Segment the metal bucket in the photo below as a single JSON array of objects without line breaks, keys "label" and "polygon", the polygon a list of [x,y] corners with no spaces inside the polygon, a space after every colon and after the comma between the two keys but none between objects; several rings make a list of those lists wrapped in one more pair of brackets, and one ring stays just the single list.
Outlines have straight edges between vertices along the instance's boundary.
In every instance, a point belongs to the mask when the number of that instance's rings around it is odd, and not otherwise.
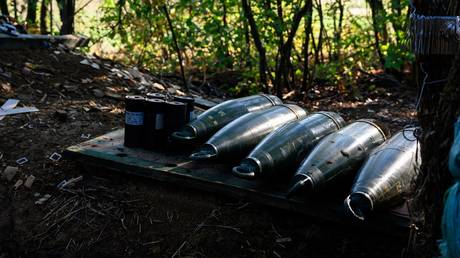
[{"label": "metal bucket", "polygon": [[306,116],[306,111],[295,105],[279,105],[266,110],[247,114],[235,120],[220,130],[213,136],[196,152],[189,157],[194,160],[199,160],[212,158],[231,157],[229,156],[238,157],[245,155],[261,141],[268,134],[279,127],[294,120],[301,119]]},{"label": "metal bucket", "polygon": [[410,128],[400,132],[372,152],[367,159],[359,171],[356,177],[350,194],[345,201],[345,206],[348,211],[357,218],[363,220],[368,216],[370,212],[377,208],[397,204],[403,201],[404,195],[409,193],[412,180],[417,176],[421,162],[419,144],[414,135],[415,128]]},{"label": "metal bucket", "polygon": [[271,177],[280,175],[286,176],[291,175],[308,152],[325,136],[342,128],[346,124],[341,116],[336,113],[330,112],[318,112],[308,116],[304,119],[295,121],[279,128],[271,133],[260,142],[254,150],[237,166],[233,168],[233,174],[238,177],[249,179],[254,179],[257,177]]},{"label": "metal bucket", "polygon": [[317,190],[323,186],[338,178],[352,174],[361,164],[368,154],[386,140],[386,136],[383,130],[371,120],[359,120],[342,129],[323,138],[320,142],[302,162],[291,182],[291,186],[288,192],[288,198],[301,192],[308,193]]},{"label": "metal bucket", "polygon": [[179,131],[173,133],[172,135],[173,139],[181,141],[190,141],[202,139],[210,136],[229,123],[241,116],[248,113],[267,109],[274,106],[282,104],[282,102],[277,96],[261,94],[227,101],[226,101],[212,108],[201,114],[194,120],[185,126]]}]

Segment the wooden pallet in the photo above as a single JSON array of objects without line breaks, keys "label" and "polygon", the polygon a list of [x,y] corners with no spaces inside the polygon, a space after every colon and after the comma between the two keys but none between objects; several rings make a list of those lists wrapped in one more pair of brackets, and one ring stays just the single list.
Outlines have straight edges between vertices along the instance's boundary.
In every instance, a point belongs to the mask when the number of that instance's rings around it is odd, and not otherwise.
[{"label": "wooden pallet", "polygon": [[410,221],[405,205],[386,211],[379,212],[366,222],[357,222],[345,217],[343,213],[343,202],[345,195],[334,198],[313,198],[309,200],[303,200],[299,199],[289,200],[285,198],[286,185],[274,186],[266,182],[245,180],[232,176],[230,170],[232,165],[197,162],[191,161],[187,159],[189,152],[171,151],[164,152],[125,148],[123,144],[123,128],[80,144],[68,148],[65,152],[66,156],[88,165],[148,178],[177,185],[220,194],[227,196],[244,199],[248,201],[304,214],[326,221],[340,223],[384,232],[403,237],[407,235]]}]

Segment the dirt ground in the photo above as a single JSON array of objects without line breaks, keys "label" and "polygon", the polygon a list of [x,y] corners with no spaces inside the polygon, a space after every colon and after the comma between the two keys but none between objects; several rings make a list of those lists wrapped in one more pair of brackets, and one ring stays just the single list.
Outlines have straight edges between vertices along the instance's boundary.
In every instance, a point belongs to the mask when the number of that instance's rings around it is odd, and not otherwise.
[{"label": "dirt ground", "polygon": [[[167,91],[174,94],[180,89],[173,87],[175,76],[146,74],[101,59],[89,59],[82,55],[57,48],[43,50],[0,51],[0,104],[11,98],[19,99],[21,105],[38,107],[39,112],[5,117],[0,123],[0,172],[7,166],[18,166],[15,161],[25,156],[29,161],[19,167],[19,171],[11,181],[0,178],[0,257],[120,257],[125,256],[184,257],[400,257],[407,241],[371,232],[361,232],[351,228],[323,222],[301,215],[250,203],[244,200],[232,199],[162,183],[85,168],[75,162],[63,159],[55,162],[48,159],[54,152],[61,153],[66,147],[123,126],[123,94],[151,91]],[[304,104],[308,110],[327,110],[339,112],[348,120],[363,118],[375,118],[388,126],[393,132],[412,122],[415,105],[415,89],[380,86],[371,91],[365,86],[361,87],[361,97],[337,96],[333,87],[317,87],[311,90],[316,99]],[[196,94],[214,98],[225,95],[223,91],[209,86],[194,89]],[[60,191],[57,186],[61,181],[82,176],[84,180]],[[23,185],[15,187],[19,180],[25,181],[31,174],[36,178],[30,188]],[[41,204],[35,203],[46,195],[51,196]]]}]

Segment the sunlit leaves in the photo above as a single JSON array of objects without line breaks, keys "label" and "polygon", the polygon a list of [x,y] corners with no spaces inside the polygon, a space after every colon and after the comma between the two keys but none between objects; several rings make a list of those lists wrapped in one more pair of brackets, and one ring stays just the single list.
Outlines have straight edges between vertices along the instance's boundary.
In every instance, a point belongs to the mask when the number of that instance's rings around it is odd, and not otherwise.
[{"label": "sunlit leaves", "polygon": [[[250,79],[250,83],[239,85],[235,92],[253,91],[257,89],[258,67],[258,56],[243,13],[240,0],[104,0],[101,9],[103,15],[98,26],[92,27],[92,36],[96,41],[110,44],[120,50],[114,56],[127,62],[146,66],[155,71],[176,71],[178,63],[177,54],[174,50],[171,34],[164,14],[161,10],[162,6],[167,5],[174,25],[179,47],[182,52],[188,70],[211,72],[232,69],[244,71],[245,76]],[[335,83],[339,77],[350,77],[357,68],[371,68],[379,65],[375,49],[372,22],[364,1],[341,1],[345,6],[343,24],[342,28],[338,28],[338,0],[323,0],[321,5],[324,13],[325,30],[323,36],[323,49],[317,49],[325,57],[315,66],[310,58],[311,72],[315,79]],[[304,0],[281,0],[282,17],[278,15],[277,0],[251,0],[250,2],[262,41],[266,50],[267,60],[272,78],[279,56],[280,36],[286,39],[292,24],[294,15],[304,3]],[[390,36],[390,42],[380,47],[386,58],[385,68],[399,69],[412,57],[405,47],[406,41],[405,27],[407,22],[407,1],[384,0],[386,14],[379,26],[386,28]],[[299,81],[302,76],[303,62],[304,22],[301,22],[294,41],[292,55],[290,62],[293,68],[294,79]],[[313,13],[313,42],[317,45],[319,34],[319,21],[317,7]],[[310,47],[309,57],[315,56],[314,48]],[[336,55],[336,49],[340,49],[340,58],[329,56]],[[336,37],[339,29],[341,34],[340,38]]]}]

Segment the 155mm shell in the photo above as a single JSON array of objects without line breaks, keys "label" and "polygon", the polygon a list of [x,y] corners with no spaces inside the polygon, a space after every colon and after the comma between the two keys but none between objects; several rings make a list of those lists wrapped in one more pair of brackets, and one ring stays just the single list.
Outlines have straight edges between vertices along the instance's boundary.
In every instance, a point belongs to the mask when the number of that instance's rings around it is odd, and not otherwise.
[{"label": "155mm shell", "polygon": [[357,218],[363,220],[375,209],[384,206],[393,205],[403,201],[403,196],[409,192],[411,183],[418,173],[418,168],[421,162],[420,157],[420,148],[417,140],[414,136],[415,127],[400,132],[373,151],[369,156],[359,171],[356,177],[350,194],[345,201],[345,206],[347,210]]},{"label": "155mm shell", "polygon": [[201,114],[194,120],[185,126],[180,131],[172,133],[172,137],[177,140],[184,141],[190,141],[202,139],[210,136],[232,121],[243,115],[248,113],[267,109],[283,103],[278,97],[271,95],[262,94],[226,101],[218,105],[217,105]]},{"label": "155mm shell", "polygon": [[359,168],[362,162],[370,152],[381,144],[387,139],[382,129],[371,120],[358,120],[342,129],[323,138],[320,142],[303,161],[292,180],[290,188],[288,192],[288,197],[304,192],[310,192],[316,190],[332,181],[343,176],[349,175]]},{"label": "155mm shell", "polygon": [[233,174],[238,177],[249,179],[254,179],[259,176],[266,177],[271,177],[283,174],[287,175],[290,171],[294,170],[309,151],[325,136],[342,128],[346,124],[341,116],[332,112],[318,112],[308,116],[304,119],[295,121],[279,128],[268,135],[255,148],[239,165],[233,168]]},{"label": "155mm shell", "polygon": [[232,157],[239,157],[245,155],[261,141],[268,134],[279,127],[294,120],[301,119],[306,116],[306,111],[295,105],[279,105],[266,110],[247,114],[235,120],[220,130],[213,136],[196,152],[190,156],[191,159],[198,160],[213,158]]}]

